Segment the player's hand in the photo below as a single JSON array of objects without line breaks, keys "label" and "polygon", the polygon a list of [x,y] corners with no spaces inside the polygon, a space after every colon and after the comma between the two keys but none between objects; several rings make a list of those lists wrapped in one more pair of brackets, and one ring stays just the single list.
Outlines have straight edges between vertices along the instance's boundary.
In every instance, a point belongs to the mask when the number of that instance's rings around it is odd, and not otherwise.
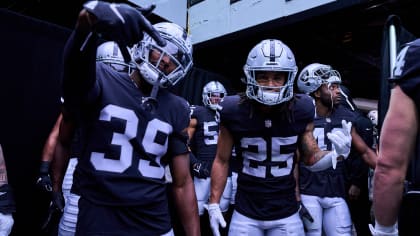
[{"label": "player's hand", "polygon": [[58,223],[63,213],[64,209],[64,205],[65,203],[64,198],[62,192],[52,192],[52,197],[49,208],[47,217],[42,227],[43,230],[48,230],[48,228],[53,227]]},{"label": "player's hand", "polygon": [[0,235],[9,235],[12,229],[14,222],[14,220],[12,214],[4,214],[0,212]]},{"label": "player's hand", "polygon": [[348,193],[350,201],[351,200],[356,200],[358,199],[360,195],[360,190],[361,192],[360,188],[355,185],[352,184],[349,189]]},{"label": "player's hand", "polygon": [[52,182],[49,174],[49,170],[50,162],[48,161],[42,161],[40,167],[40,171],[39,176],[36,183],[37,186],[44,191],[51,192],[52,190]]},{"label": "player's hand", "polygon": [[314,220],[310,213],[301,201],[298,202],[299,206],[299,210],[298,211],[300,216],[302,220],[303,222],[304,220],[305,219],[312,223],[314,222]]},{"label": "player's hand", "polygon": [[96,17],[96,21],[93,26],[93,30],[106,40],[112,41],[116,41],[118,44],[126,61],[131,59],[127,47],[130,47],[143,39],[143,31],[150,35],[160,46],[165,46],[166,42],[160,35],[152,25],[144,16],[150,14],[156,6],[151,6],[147,8],[135,7],[122,3],[111,3],[100,1],[90,1],[84,4],[84,9]]},{"label": "player's hand", "polygon": [[342,120],[342,128],[343,129],[328,133],[327,132],[327,136],[334,146],[336,152],[338,156],[342,156],[346,159],[350,153],[351,147],[351,143],[352,139],[351,132],[352,123],[351,122],[347,122],[344,120]]},{"label": "player's hand", "polygon": [[219,225],[223,228],[227,227],[226,226],[226,221],[225,221],[220,209],[220,207],[218,203],[213,203],[208,205],[208,211],[210,223],[210,226],[214,236],[220,236]]},{"label": "player's hand", "polygon": [[192,165],[193,173],[193,175],[199,178],[205,178],[210,177],[210,173],[209,162],[198,161]]}]

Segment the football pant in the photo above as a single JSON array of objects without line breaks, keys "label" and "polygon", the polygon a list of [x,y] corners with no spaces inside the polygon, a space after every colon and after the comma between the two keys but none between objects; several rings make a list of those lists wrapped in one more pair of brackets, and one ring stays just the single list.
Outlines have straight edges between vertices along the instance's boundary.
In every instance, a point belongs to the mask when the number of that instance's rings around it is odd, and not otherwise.
[{"label": "football pant", "polygon": [[326,235],[333,236],[352,236],[352,225],[351,216],[347,204],[343,198],[337,197],[321,197],[301,194],[301,200],[314,219],[312,223],[306,220],[303,221],[307,230],[306,236],[321,236],[324,229]]},{"label": "football pant", "polygon": [[70,158],[68,166],[63,180],[62,189],[63,195],[65,200],[65,204],[64,211],[59,223],[58,232],[58,236],[74,236],[76,230],[77,218],[79,209],[78,208],[78,203],[80,196],[77,195],[70,192],[73,182],[73,174],[78,161],[77,162],[77,158]]},{"label": "football pant", "polygon": [[[194,177],[194,184],[196,195],[198,205],[199,215],[203,215],[210,196],[211,181],[210,177],[204,179],[202,178]],[[220,208],[222,212],[226,212],[228,210],[230,203],[231,198],[232,184],[231,177],[228,177],[227,180],[224,190],[224,191],[220,200]]]},{"label": "football pant", "polygon": [[288,217],[276,220],[262,221],[264,220],[256,220],[245,216],[239,213],[235,210],[233,214],[229,228],[229,235],[242,236],[276,236],[280,235],[285,236],[301,236],[305,234],[302,222],[298,213],[296,213]]},{"label": "football pant", "polygon": [[230,204],[233,205],[235,204],[235,200],[237,189],[237,183],[238,173],[236,172],[232,172],[231,180],[232,186],[230,201]]}]

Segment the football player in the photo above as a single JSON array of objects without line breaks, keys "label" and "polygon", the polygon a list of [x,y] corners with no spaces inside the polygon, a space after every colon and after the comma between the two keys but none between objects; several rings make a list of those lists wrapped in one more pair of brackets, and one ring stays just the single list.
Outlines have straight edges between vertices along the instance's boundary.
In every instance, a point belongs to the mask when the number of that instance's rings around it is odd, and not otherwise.
[{"label": "football player", "polygon": [[393,86],[390,97],[389,107],[384,119],[380,135],[379,152],[379,159],[375,170],[374,177],[373,199],[374,213],[376,222],[375,226],[372,230],[375,236],[386,235],[392,236],[401,235],[418,235],[418,223],[420,200],[419,195],[420,177],[419,165],[420,149],[420,141],[418,129],[419,125],[419,109],[420,103],[418,90],[420,82],[419,66],[420,50],[420,40],[418,39],[407,44],[398,54],[394,69],[394,77],[389,80]]},{"label": "football player", "polygon": [[[302,202],[313,217],[314,221],[310,222],[304,219],[305,227],[307,230],[306,235],[316,236],[317,235],[321,236],[323,229],[327,235],[351,235],[352,231],[352,223],[348,206],[345,200],[346,196],[346,184],[345,165],[342,158],[347,158],[349,153],[338,158],[333,166],[325,169],[315,170],[309,167],[303,162],[300,163],[299,175],[300,192]],[[342,121],[353,122],[356,116],[354,112],[340,105],[340,89],[341,77],[338,71],[334,70],[331,66],[317,63],[312,63],[304,68],[299,75],[297,82],[298,89],[302,92],[309,95],[314,99],[315,107],[315,112],[313,136],[314,136],[320,149],[327,151],[337,151],[335,146],[328,137],[328,133],[343,129]],[[349,135],[352,145],[368,163],[374,167],[377,157],[371,148],[365,144],[363,140],[351,126],[345,128],[343,132]]]},{"label": "football player", "polygon": [[[189,172],[188,130],[190,112],[188,104],[183,98],[176,96],[165,89],[183,79],[192,66],[192,47],[189,36],[183,28],[175,24],[163,22],[152,26],[142,14],[143,9],[137,9],[126,4],[119,4],[96,1],[91,1],[84,4],[84,9],[80,12],[76,26],[65,47],[63,90],[65,110],[74,116],[83,131],[83,147],[75,172],[80,197],[76,234],[96,234],[131,235],[173,235],[168,207],[164,174],[166,164],[171,165],[172,183],[176,204],[182,222],[187,235],[200,235],[200,230],[196,198],[192,179]],[[94,63],[98,40],[102,37],[118,43],[126,62],[132,58],[138,68],[129,75],[117,72],[108,66],[100,63]],[[134,45],[131,55],[126,47]],[[169,159],[161,159],[164,155]]]},{"label": "football player", "polygon": [[[44,230],[49,232],[56,231],[56,218],[62,214],[58,227],[58,235],[74,235],[76,228],[78,209],[78,201],[80,196],[73,192],[77,192],[76,187],[71,191],[73,184],[73,174],[77,161],[77,157],[80,150],[81,135],[80,130],[76,130],[76,124],[68,115],[64,121],[61,112],[55,124],[48,137],[43,149],[42,158],[39,177],[37,181],[37,185],[48,192],[52,193],[52,200],[49,211],[50,211],[46,221],[43,226]],[[121,52],[116,42],[108,41],[99,45],[97,49],[96,61],[105,63],[115,70],[124,73],[130,73],[134,65],[125,63]],[[54,160],[52,172],[53,181],[52,182],[49,174],[50,164]],[[64,174],[65,165],[67,168]]]},{"label": "football player", "polygon": [[8,182],[7,172],[6,165],[1,144],[0,147],[0,235],[5,235],[5,236],[9,235],[12,229],[14,223],[13,214],[16,210],[15,202],[12,189]]},{"label": "football player", "polygon": [[234,145],[237,158],[242,161],[238,174],[235,207],[229,228],[229,235],[251,235],[255,236],[268,235],[304,235],[304,228],[298,212],[300,207],[295,192],[296,182],[293,172],[297,148],[306,165],[316,168],[324,168],[332,165],[333,160],[339,155],[346,155],[350,148],[350,140],[343,131],[334,131],[331,138],[337,147],[336,152],[320,151],[313,136],[313,115],[315,111],[313,103],[309,96],[303,94],[294,96],[293,86],[297,68],[294,56],[290,48],[281,41],[276,39],[266,39],[254,46],[248,55],[244,70],[246,77],[246,90],[243,94],[225,97],[224,101],[220,104],[223,108],[220,112],[219,136],[216,155],[211,172],[211,192],[208,209],[211,227],[214,235],[219,235],[219,225],[226,228],[226,223],[222,215],[219,205],[227,178],[232,148]]},{"label": "football player", "polygon": [[[210,178],[211,168],[216,152],[219,127],[218,112],[221,108],[219,104],[227,94],[227,91],[221,83],[217,81],[210,81],[203,87],[202,98],[203,106],[191,106],[191,118],[188,132],[190,139],[190,147],[192,152],[190,156],[190,159],[192,170],[194,177],[194,183],[198,204],[201,226],[203,233],[207,231],[203,228],[207,228],[210,232],[210,228],[204,226],[208,226],[208,220],[207,216],[203,217],[205,210],[205,205],[208,205],[208,201],[210,194]],[[221,212],[227,212],[230,204],[231,184],[231,177],[228,177],[227,183],[220,203]]]}]

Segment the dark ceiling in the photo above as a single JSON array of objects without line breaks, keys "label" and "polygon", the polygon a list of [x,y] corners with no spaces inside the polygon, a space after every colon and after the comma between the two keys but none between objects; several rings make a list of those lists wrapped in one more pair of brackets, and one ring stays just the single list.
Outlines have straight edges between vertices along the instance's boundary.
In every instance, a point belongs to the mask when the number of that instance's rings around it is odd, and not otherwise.
[{"label": "dark ceiling", "polygon": [[[288,18],[284,18],[216,39],[209,42],[205,42],[194,46],[194,60],[197,67],[223,75],[230,80],[235,88],[242,90],[240,79],[243,75],[242,67],[245,62],[247,54],[254,45],[263,39],[270,38],[276,38],[285,42],[295,54],[299,69],[312,62],[319,62],[331,65],[340,71],[344,82],[352,91],[354,97],[361,97],[373,99],[379,99],[379,83],[381,64],[381,43],[384,24],[389,15],[394,14],[399,16],[404,26],[416,36],[420,35],[420,28],[416,22],[420,22],[420,1],[415,0],[349,1],[337,1],[351,3],[352,7],[348,7],[343,10],[335,10],[330,13],[317,15],[312,13],[309,18],[306,12]],[[1,0],[1,7],[65,27],[72,28],[84,1],[76,0]],[[154,15],[150,21],[156,22],[160,19]]]}]

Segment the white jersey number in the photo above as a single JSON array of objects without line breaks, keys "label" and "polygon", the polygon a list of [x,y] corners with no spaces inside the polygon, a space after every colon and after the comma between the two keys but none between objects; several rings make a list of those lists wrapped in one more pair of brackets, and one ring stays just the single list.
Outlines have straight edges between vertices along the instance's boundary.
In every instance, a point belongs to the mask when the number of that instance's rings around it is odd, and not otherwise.
[{"label": "white jersey number", "polygon": [[[105,153],[97,152],[92,152],[90,160],[96,170],[118,173],[122,173],[132,165],[133,147],[129,141],[137,136],[138,118],[132,110],[113,105],[108,105],[101,110],[99,119],[103,121],[111,121],[112,118],[122,119],[126,121],[126,125],[124,133],[120,133],[114,132],[112,136],[111,144],[121,146],[120,157],[116,160],[105,158]],[[147,137],[142,140],[142,144],[149,156],[154,156],[158,166],[151,166],[149,160],[145,159],[140,159],[138,169],[140,173],[144,176],[152,178],[162,178],[164,174],[164,168],[160,162],[161,157],[166,153],[167,147],[167,139],[163,145],[153,142],[154,138],[159,132],[168,135],[172,132],[172,128],[169,124],[156,119],[153,119],[147,123],[147,125],[144,137]]]},{"label": "white jersey number", "polygon": [[[271,137],[271,162],[286,162],[286,166],[284,167],[265,165],[261,164],[267,159],[267,144],[265,140],[261,137],[249,138],[242,138],[241,142],[241,146],[244,151],[242,152],[243,160],[243,173],[257,177],[262,178],[266,178],[266,174],[269,173],[275,177],[279,177],[288,175],[291,173],[293,162],[293,157],[294,153],[280,154],[281,146],[295,144],[297,141],[297,136],[291,137]],[[267,173],[267,168],[269,169]]]},{"label": "white jersey number", "polygon": [[209,122],[203,122],[204,135],[206,138],[204,139],[204,143],[207,145],[215,145],[217,144],[218,134],[218,130],[215,130],[211,131],[210,128],[217,128],[218,125],[216,121],[211,121]]}]

